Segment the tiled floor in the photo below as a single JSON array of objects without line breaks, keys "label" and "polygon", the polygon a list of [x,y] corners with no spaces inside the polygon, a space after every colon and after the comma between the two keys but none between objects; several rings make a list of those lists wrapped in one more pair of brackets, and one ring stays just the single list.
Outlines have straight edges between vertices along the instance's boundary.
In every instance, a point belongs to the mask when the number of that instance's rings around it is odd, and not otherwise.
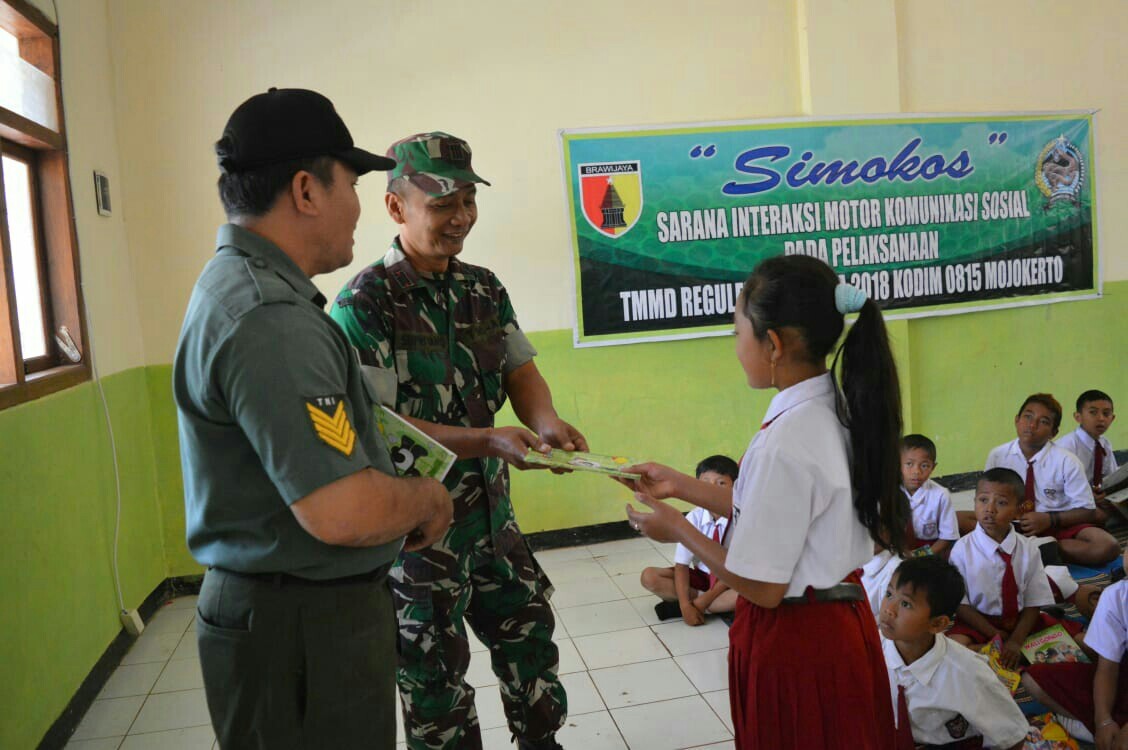
[{"label": "tiled floor", "polygon": [[[727,690],[727,627],[718,618],[710,618],[704,626],[692,629],[678,620],[659,623],[652,608],[657,600],[638,585],[642,567],[670,565],[674,547],[637,539],[540,552],[536,556],[557,587],[552,602],[557,614],[556,641],[560,649],[560,674],[569,695],[569,718],[557,738],[567,750],[676,750],[682,748],[733,749]],[[211,750],[216,747],[207,712],[195,642],[193,596],[175,600],[158,612],[122,662],[80,725],[68,748],[91,750]],[[468,681],[478,689],[476,702],[485,750],[513,750],[498,691],[483,647],[474,639]]]}]

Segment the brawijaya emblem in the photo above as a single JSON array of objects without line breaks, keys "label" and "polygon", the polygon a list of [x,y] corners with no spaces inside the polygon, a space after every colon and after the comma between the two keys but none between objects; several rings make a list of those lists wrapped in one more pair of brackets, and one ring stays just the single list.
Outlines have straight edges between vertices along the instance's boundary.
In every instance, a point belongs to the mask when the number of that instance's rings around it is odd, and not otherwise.
[{"label": "brawijaya emblem", "polygon": [[578,164],[582,207],[583,214],[592,227],[606,236],[615,238],[623,235],[635,225],[641,212],[642,200],[641,165],[639,161]]},{"label": "brawijaya emblem", "polygon": [[1079,205],[1078,197],[1085,181],[1085,162],[1080,150],[1062,135],[1047,143],[1038,156],[1035,171],[1035,184],[1047,200],[1043,207],[1046,211],[1059,202],[1066,201],[1075,206]]}]

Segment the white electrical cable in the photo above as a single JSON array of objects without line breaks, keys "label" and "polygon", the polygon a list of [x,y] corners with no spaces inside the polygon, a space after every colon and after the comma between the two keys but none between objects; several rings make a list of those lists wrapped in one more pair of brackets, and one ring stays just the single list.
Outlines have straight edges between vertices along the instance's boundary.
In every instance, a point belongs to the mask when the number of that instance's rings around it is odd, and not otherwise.
[{"label": "white electrical cable", "polygon": [[[115,480],[116,502],[114,536],[112,552],[112,565],[114,584],[120,610],[123,614],[127,612],[122,591],[118,561],[122,500],[119,463],[115,437],[104,388],[97,367],[92,344],[94,326],[90,309],[87,305],[86,312],[87,334],[86,351],[90,361],[93,379],[98,389],[109,436]],[[55,23],[59,36],[59,43],[61,49],[61,21],[56,0],[51,0],[55,13]],[[85,282],[79,282],[83,293],[83,299],[87,299]],[[76,218],[72,214],[71,221],[77,237]],[[61,72],[59,72],[59,84],[61,88]]]}]

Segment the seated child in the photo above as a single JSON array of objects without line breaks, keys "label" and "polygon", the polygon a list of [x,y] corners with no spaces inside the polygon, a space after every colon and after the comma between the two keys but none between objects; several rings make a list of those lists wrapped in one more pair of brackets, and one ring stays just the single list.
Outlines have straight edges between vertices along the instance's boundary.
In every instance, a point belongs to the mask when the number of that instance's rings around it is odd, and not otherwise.
[{"label": "seated child", "polygon": [[[711,575],[707,567],[694,559],[692,552],[679,543],[675,551],[674,566],[665,568],[649,567],[642,570],[641,585],[664,600],[655,606],[656,615],[663,620],[681,615],[685,623],[692,626],[703,625],[705,613],[728,613],[736,609],[737,593]],[[715,455],[702,460],[696,467],[696,478],[720,486],[733,486],[738,475],[738,464],[727,456]],[[703,508],[695,508],[686,516],[691,524],[705,535],[719,542],[723,540],[728,520]]]},{"label": "seated child", "polygon": [[[1029,724],[1007,689],[999,681],[983,657],[963,648],[958,648],[941,635],[950,625],[966,590],[959,572],[949,563],[936,556],[907,559],[899,567],[885,592],[878,624],[897,718],[899,749],[918,743],[927,747],[1002,748],[1009,750],[1023,747]],[[906,736],[911,728],[912,742]]]},{"label": "seated child", "polygon": [[1108,395],[1098,390],[1087,390],[1077,398],[1074,419],[1079,425],[1077,429],[1057,440],[1056,444],[1076,455],[1081,462],[1096,499],[1098,510],[1115,519],[1120,515],[1105,502],[1102,487],[1103,479],[1118,468],[1111,444],[1104,434],[1115,419],[1113,403]]},{"label": "seated child", "polygon": [[[1058,541],[1063,561],[1097,567],[1114,559],[1120,554],[1118,543],[1109,533],[1095,525],[1097,515],[1093,494],[1080,461],[1073,454],[1050,441],[1060,426],[1062,415],[1060,404],[1050,394],[1034,394],[1026,399],[1015,418],[1017,439],[992,450],[986,462],[986,468],[1005,467],[1025,478],[1020,515],[1020,531],[1027,536],[1052,536]],[[958,514],[962,531],[969,525],[966,514]]]},{"label": "seated child", "polygon": [[955,540],[959,538],[958,526],[949,491],[929,478],[936,465],[936,448],[934,442],[922,435],[914,434],[903,437],[901,447],[901,462],[902,488],[910,501],[912,520],[909,537],[905,546],[910,551],[927,545],[935,555],[946,555]]},{"label": "seated child", "polygon": [[[1034,698],[1058,714],[1080,721],[1094,737],[1099,749],[1128,747],[1128,660],[1123,659],[1128,643],[1128,582],[1123,580],[1103,590],[1085,638],[1086,648],[1095,653],[1098,658],[1097,664],[1072,662],[1036,664],[1030,667],[1023,678],[1023,684]],[[1082,740],[1092,742],[1093,738],[1063,722],[1072,734]],[[1128,552],[1123,562],[1128,566]]]},{"label": "seated child", "polygon": [[[975,501],[976,529],[954,545],[950,560],[964,578],[967,592],[957,611],[957,625],[947,634],[955,641],[970,646],[988,642],[997,634],[1003,639],[1002,663],[1009,668],[1017,666],[1022,658],[1021,647],[1032,631],[1055,625],[1058,621],[1039,611],[1040,607],[1054,604],[1054,599],[1038,548],[1033,540],[1015,532],[1012,525],[1023,497],[1024,484],[1018,474],[1007,468],[993,468],[984,473],[977,483]],[[1076,622],[1065,620],[1060,623],[1073,635],[1082,629]]]}]

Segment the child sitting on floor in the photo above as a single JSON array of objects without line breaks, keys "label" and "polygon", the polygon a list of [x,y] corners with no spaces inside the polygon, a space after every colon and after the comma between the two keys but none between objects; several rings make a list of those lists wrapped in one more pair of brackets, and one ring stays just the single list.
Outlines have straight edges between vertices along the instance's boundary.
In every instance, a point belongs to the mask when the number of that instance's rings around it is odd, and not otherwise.
[{"label": "child sitting on floor", "polygon": [[956,514],[952,506],[949,490],[931,480],[930,476],[936,465],[936,447],[932,440],[918,433],[903,437],[901,447],[901,463],[902,489],[909,498],[912,514],[911,533],[905,547],[910,551],[927,545],[934,555],[946,555],[959,534]]},{"label": "child sitting on floor", "polygon": [[1010,694],[981,656],[951,643],[942,634],[951,625],[966,588],[956,567],[936,556],[907,559],[898,568],[884,594],[878,624],[897,718],[898,750],[912,748],[916,742],[928,747],[999,748],[1014,750],[1023,746],[1029,723]]},{"label": "child sitting on floor", "polygon": [[1104,498],[1103,479],[1117,469],[1117,464],[1110,441],[1103,435],[1115,419],[1114,407],[1111,397],[1099,390],[1087,390],[1078,397],[1074,417],[1079,426],[1076,430],[1057,440],[1056,445],[1069,451],[1078,457],[1084,469],[1088,480],[1093,490],[1098,509],[1107,518],[1121,518]]},{"label": "child sitting on floor", "polygon": [[[693,554],[683,544],[677,544],[673,567],[648,567],[643,570],[640,579],[642,586],[664,600],[655,606],[656,615],[663,620],[679,616],[690,626],[703,625],[706,613],[726,613],[735,610],[737,594],[711,574],[705,565],[695,560]],[[730,457],[716,454],[703,460],[696,467],[696,479],[723,487],[732,487],[738,477],[738,465]],[[719,543],[724,539],[728,519],[699,507],[688,513],[687,518],[701,533]]]},{"label": "child sitting on floor", "polygon": [[[1017,666],[1022,658],[1021,646],[1037,625],[1040,630],[1058,622],[1040,611],[1039,607],[1053,605],[1054,599],[1038,548],[1032,539],[1015,532],[1012,525],[1023,497],[1024,484],[1018,474],[1007,468],[993,468],[984,473],[977,483],[975,502],[976,528],[954,545],[950,558],[965,580],[967,592],[957,611],[957,624],[947,635],[963,645],[976,645],[988,642],[998,634],[1003,640],[1001,660],[1009,669]],[[1080,632],[1081,626],[1065,619],[1061,623],[1073,636]]]},{"label": "child sitting on floor", "polygon": [[[1085,638],[1086,647],[1098,656],[1097,664],[1072,662],[1037,664],[1030,667],[1023,678],[1023,684],[1033,697],[1061,716],[1078,720],[1088,730],[1089,736],[1069,721],[1062,722],[1076,738],[1090,742],[1095,740],[1098,750],[1128,747],[1128,662],[1123,658],[1128,644],[1128,582],[1123,580],[1103,590]],[[1128,552],[1123,559],[1123,564],[1128,565]]]},{"label": "child sitting on floor", "polygon": [[[1097,516],[1093,493],[1080,461],[1073,454],[1049,441],[1058,433],[1062,416],[1060,404],[1050,394],[1033,394],[1025,400],[1014,420],[1018,439],[991,450],[985,468],[1005,467],[1025,478],[1019,516],[1021,533],[1027,536],[1053,536],[1058,542],[1063,561],[1099,567],[1119,556],[1119,545],[1107,531],[1094,525]],[[970,526],[966,514],[960,513],[961,532]]]}]

